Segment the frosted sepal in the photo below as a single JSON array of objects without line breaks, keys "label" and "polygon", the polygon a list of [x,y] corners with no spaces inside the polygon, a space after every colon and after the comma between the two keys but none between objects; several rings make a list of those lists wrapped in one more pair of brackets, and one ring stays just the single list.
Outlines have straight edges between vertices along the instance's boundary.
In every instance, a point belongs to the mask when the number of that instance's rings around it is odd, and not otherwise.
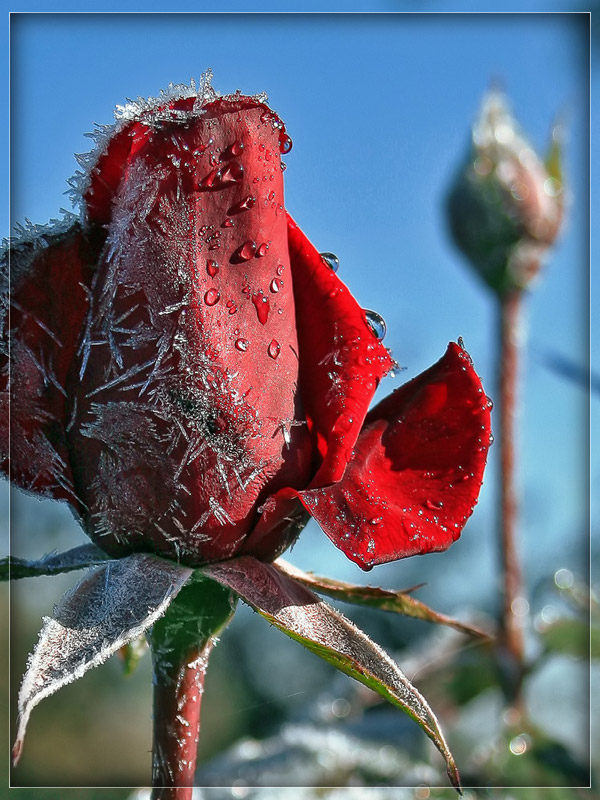
[{"label": "frosted sepal", "polygon": [[64,596],[58,605],[52,618],[46,617],[36,646],[29,660],[18,698],[18,731],[13,750],[13,765],[17,763],[21,755],[27,723],[32,709],[44,698],[52,694],[65,685],[78,679],[89,669],[99,665],[124,645],[140,635],[164,614],[171,601],[189,578],[193,570],[146,554],[135,554],[123,559],[110,561],[92,571]]}]

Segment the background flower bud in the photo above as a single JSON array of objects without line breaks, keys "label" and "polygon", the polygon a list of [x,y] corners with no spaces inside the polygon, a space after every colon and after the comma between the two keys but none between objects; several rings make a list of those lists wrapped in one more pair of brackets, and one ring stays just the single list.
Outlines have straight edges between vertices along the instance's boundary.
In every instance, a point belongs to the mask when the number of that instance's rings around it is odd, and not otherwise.
[{"label": "background flower bud", "polygon": [[508,291],[526,289],[539,271],[545,254],[556,238],[562,222],[564,206],[564,188],[561,171],[561,155],[560,128],[556,125],[552,132],[552,142],[546,161],[542,162],[522,134],[503,94],[495,90],[485,95],[477,121],[473,125],[469,154],[452,183],[447,200],[447,211],[450,229],[454,241],[486,283],[498,294],[505,295]]}]

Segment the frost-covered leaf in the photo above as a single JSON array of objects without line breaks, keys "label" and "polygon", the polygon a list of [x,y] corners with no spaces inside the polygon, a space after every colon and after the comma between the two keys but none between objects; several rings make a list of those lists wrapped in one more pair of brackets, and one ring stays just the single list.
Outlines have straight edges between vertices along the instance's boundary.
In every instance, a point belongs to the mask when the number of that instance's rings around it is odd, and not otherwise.
[{"label": "frost-covered leaf", "polygon": [[401,614],[434,623],[446,625],[466,634],[479,637],[489,638],[488,634],[477,628],[435,611],[420,601],[414,598],[406,591],[390,591],[376,587],[355,585],[308,573],[301,570],[282,559],[277,559],[276,566],[290,577],[319,593],[347,603],[372,607]]},{"label": "frost-covered leaf", "polygon": [[173,598],[192,574],[192,570],[147,554],[135,554],[120,560],[113,560],[92,571],[64,596],[55,610],[53,619],[46,617],[38,642],[30,658],[19,694],[18,705],[19,716],[17,736],[13,750],[13,763],[17,763],[21,755],[26,726],[32,709],[43,699],[67,684],[79,678],[89,669],[99,665],[124,645],[138,636],[162,616]]},{"label": "frost-covered leaf", "polygon": [[387,653],[342,615],[319,599],[315,594],[273,565],[262,563],[251,557],[240,558],[203,567],[202,572],[230,588],[273,625],[317,655],[373,690],[401,709],[416,721],[444,756],[450,781],[458,789],[460,785],[457,769],[434,714],[425,700]]},{"label": "frost-covered leaf", "polygon": [[109,557],[96,545],[90,543],[72,549],[62,553],[54,553],[46,555],[42,559],[35,561],[10,556],[0,559],[0,581],[4,581],[46,575],[52,575],[87,568],[106,561]]}]

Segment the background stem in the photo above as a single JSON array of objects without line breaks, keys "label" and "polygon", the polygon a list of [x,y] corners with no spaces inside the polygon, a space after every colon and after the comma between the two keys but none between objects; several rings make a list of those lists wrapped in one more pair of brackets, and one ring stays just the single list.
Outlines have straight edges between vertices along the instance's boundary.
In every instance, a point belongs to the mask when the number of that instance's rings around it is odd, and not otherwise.
[{"label": "background stem", "polygon": [[522,618],[517,613],[519,600],[525,596],[517,542],[518,512],[518,502],[515,481],[515,427],[521,342],[520,322],[522,301],[522,291],[516,290],[505,294],[500,301],[500,345],[498,379],[499,422],[500,472],[500,546],[501,554],[503,595],[501,615],[501,643],[505,654],[506,680],[505,686],[508,699],[515,708],[519,708],[524,665],[524,644]]},{"label": "background stem", "polygon": [[160,650],[153,653],[154,662],[153,731],[152,800],[191,800],[199,734],[201,702],[208,659],[213,646],[213,640],[209,639],[204,645],[185,652],[181,652],[174,658]]}]

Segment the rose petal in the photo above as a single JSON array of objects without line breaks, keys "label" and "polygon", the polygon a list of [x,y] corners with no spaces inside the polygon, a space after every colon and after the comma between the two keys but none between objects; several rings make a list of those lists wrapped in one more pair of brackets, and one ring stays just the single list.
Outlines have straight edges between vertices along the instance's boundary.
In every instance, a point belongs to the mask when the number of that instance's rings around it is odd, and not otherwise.
[{"label": "rose petal", "polygon": [[[88,307],[88,292],[93,262],[100,244],[84,234],[77,223],[68,230],[60,223],[54,227],[35,232],[31,239],[14,245],[5,254],[5,270],[10,265],[10,320],[7,314],[2,325],[2,343],[10,346],[10,387],[8,350],[3,358],[1,371],[0,446],[1,469],[16,484],[23,488],[60,499],[75,500],[65,438],[70,411],[65,389],[68,375]],[[10,391],[10,454],[9,449],[8,397]],[[7,281],[3,300],[7,304],[9,287]]]},{"label": "rose petal", "polygon": [[236,97],[212,102],[199,111],[170,120],[164,111],[138,121],[149,133],[131,127],[133,145],[120,166],[121,181],[115,182],[114,148],[110,145],[94,170],[88,214],[98,220],[98,186],[113,187],[106,251],[97,271],[92,292],[92,322],[82,349],[89,354],[71,388],[78,397],[78,415],[69,440],[73,456],[75,483],[90,510],[85,523],[102,548],[115,555],[151,545],[160,553],[193,564],[233,555],[251,528],[257,503],[283,486],[305,486],[310,476],[312,446],[297,398],[298,352],[280,157],[281,128],[268,108],[253,98]]},{"label": "rose petal", "polygon": [[477,501],[490,440],[490,405],[466,351],[452,342],[442,359],[379,403],[368,415],[343,479],[332,486],[299,492],[302,502],[337,547],[363,568],[417,554],[446,549],[457,539]]},{"label": "rose petal", "polygon": [[294,284],[300,357],[300,388],[306,417],[323,459],[312,486],[320,486],[339,480],[343,475],[378,383],[393,365],[389,352],[376,337],[367,322],[365,314],[347,288],[325,263],[320,255],[293,220],[288,216],[288,236]]}]

